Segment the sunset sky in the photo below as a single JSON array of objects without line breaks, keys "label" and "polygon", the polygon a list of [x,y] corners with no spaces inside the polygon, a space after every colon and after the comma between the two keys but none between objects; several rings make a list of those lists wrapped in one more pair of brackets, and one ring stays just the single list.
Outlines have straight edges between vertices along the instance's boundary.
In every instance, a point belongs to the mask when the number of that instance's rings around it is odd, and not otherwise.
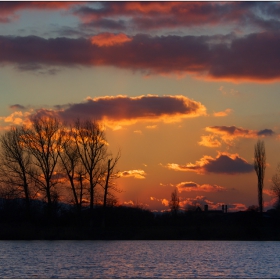
[{"label": "sunset sky", "polygon": [[254,146],[259,138],[265,141],[267,164],[264,186],[264,209],[271,208],[274,200],[270,192],[271,180],[280,158],[280,2],[0,2],[0,87],[1,91],[0,114],[0,130],[4,131],[14,124],[23,125],[31,115],[45,112],[66,121],[84,117],[101,122],[105,127],[110,151],[114,154],[121,149],[121,157],[117,167],[121,174],[116,184],[124,191],[117,195],[120,204],[129,205],[138,204],[152,210],[167,210],[172,191],[177,188],[180,195],[181,206],[209,204],[209,209],[221,209],[222,204],[228,205],[229,211],[245,210],[249,205],[257,205],[257,179],[253,166]]}]

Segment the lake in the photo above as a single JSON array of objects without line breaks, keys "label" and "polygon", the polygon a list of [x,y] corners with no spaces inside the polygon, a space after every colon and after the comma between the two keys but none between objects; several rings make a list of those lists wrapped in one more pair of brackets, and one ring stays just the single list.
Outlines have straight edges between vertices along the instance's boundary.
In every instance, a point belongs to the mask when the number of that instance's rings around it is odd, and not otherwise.
[{"label": "lake", "polygon": [[280,265],[279,261],[280,249],[280,242],[268,241],[0,241],[0,278],[174,278],[280,278]]}]

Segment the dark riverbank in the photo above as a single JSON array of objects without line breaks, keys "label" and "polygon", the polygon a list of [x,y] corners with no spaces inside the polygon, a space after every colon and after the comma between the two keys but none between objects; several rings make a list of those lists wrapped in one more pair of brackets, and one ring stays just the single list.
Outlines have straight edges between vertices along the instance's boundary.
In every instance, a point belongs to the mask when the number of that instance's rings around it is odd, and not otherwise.
[{"label": "dark riverbank", "polygon": [[46,213],[41,205],[35,205],[29,219],[24,214],[24,209],[20,209],[19,204],[11,204],[9,208],[3,208],[0,212],[0,239],[3,240],[271,240],[280,241],[280,212],[272,210],[261,215],[257,212],[252,211],[229,213],[225,213],[218,211],[181,212],[174,216],[169,213],[159,214],[155,214],[148,210],[139,208],[123,207],[110,207],[106,209],[106,216],[104,216],[104,209],[101,207],[94,208],[92,212],[88,209],[84,209],[78,215],[72,207],[61,208],[50,218]]},{"label": "dark riverbank", "polygon": [[280,241],[280,229],[276,230],[270,227],[256,227],[252,229],[245,227],[237,228],[233,226],[226,229],[220,226],[213,226],[209,227],[205,226],[201,226],[199,230],[193,226],[162,226],[140,227],[117,227],[95,228],[91,229],[87,227],[59,226],[41,226],[22,224],[0,224],[0,240],[219,240],[270,241]]}]

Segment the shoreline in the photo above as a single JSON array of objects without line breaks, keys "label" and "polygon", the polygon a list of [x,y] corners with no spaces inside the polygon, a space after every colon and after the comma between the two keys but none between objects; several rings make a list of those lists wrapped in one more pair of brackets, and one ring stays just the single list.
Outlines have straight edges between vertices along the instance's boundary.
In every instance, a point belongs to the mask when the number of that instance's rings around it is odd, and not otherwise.
[{"label": "shoreline", "polygon": [[252,228],[246,227],[229,227],[223,230],[223,227],[219,226],[213,226],[209,227],[205,226],[198,227],[194,226],[169,226],[133,227],[98,227],[92,228],[88,227],[68,226],[41,226],[22,224],[2,224],[0,226],[0,240],[205,240],[250,241],[280,241],[280,228],[270,227],[265,226]]}]

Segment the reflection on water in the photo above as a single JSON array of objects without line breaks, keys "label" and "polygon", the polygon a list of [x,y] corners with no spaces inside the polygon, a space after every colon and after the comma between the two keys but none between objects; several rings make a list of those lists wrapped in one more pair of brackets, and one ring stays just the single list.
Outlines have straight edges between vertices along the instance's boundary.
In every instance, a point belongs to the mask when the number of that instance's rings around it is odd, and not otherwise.
[{"label": "reflection on water", "polygon": [[280,278],[280,267],[279,262],[280,242],[240,241],[0,241],[0,278],[174,278],[276,278]]}]

